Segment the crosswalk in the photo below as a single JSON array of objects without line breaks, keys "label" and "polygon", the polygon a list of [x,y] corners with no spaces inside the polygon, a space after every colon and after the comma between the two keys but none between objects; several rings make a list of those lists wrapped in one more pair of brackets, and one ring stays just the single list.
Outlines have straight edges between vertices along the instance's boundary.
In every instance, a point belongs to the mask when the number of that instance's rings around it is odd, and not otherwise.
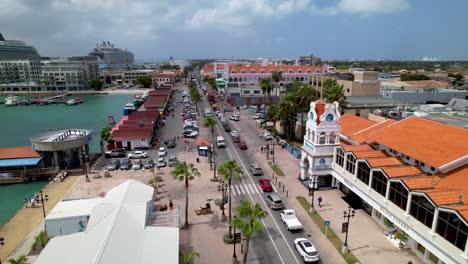
[{"label": "crosswalk", "polygon": [[[240,183],[242,184],[237,184],[231,185],[232,194],[233,196],[244,195],[254,194],[257,193],[262,194],[263,192],[260,187],[260,186],[256,184],[246,183]],[[272,185],[274,193],[275,192],[277,192],[277,190],[274,185]]]}]

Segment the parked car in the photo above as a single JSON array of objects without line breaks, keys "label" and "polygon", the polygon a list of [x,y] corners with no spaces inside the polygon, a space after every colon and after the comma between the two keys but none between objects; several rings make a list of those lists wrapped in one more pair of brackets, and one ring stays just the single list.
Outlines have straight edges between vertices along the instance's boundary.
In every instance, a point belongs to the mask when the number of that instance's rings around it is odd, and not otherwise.
[{"label": "parked car", "polygon": [[258,164],[250,164],[249,169],[252,174],[252,175],[256,176],[263,175],[263,172],[261,168]]},{"label": "parked car", "polygon": [[308,240],[305,238],[298,238],[294,240],[294,245],[299,254],[302,258],[304,262],[305,263],[309,263],[318,262],[320,258],[317,250],[313,244]]},{"label": "parked car", "polygon": [[121,163],[120,168],[122,170],[128,170],[132,167],[131,166],[129,159],[123,159]]},{"label": "parked car", "polygon": [[147,169],[153,168],[154,166],[155,165],[153,160],[151,159],[149,159],[145,161],[144,168]]},{"label": "parked car", "polygon": [[105,154],[106,157],[125,157],[125,150],[123,149],[114,149],[110,151],[106,151]]},{"label": "parked car", "polygon": [[226,132],[230,132],[231,130],[229,126],[230,125],[225,124],[227,125],[222,126],[224,127],[224,131]]},{"label": "parked car", "polygon": [[147,158],[147,153],[143,151],[135,151],[131,153],[129,153],[127,158],[130,159],[136,159]]},{"label": "parked car", "polygon": [[118,159],[113,159],[107,167],[108,172],[109,171],[113,171],[119,169],[120,165],[120,160]]},{"label": "parked car", "polygon": [[176,144],[176,141],[172,139],[173,140],[169,140],[167,146],[169,148],[175,148]]},{"label": "parked car", "polygon": [[190,133],[184,134],[184,137],[189,138],[194,138],[198,137],[199,133],[197,131],[193,131]]},{"label": "parked car", "polygon": [[174,165],[178,163],[177,157],[176,159],[176,155],[171,155],[169,158],[169,167],[171,167],[176,166]]},{"label": "parked car", "polygon": [[239,121],[240,120],[240,116],[237,114],[233,114],[235,115],[232,115],[228,118],[231,120],[235,121]]},{"label": "parked car", "polygon": [[247,144],[243,141],[242,140],[239,144],[239,148],[242,150],[244,150],[248,149]]},{"label": "parked car", "polygon": [[258,183],[263,192],[272,192],[273,190],[271,183],[269,179],[262,178],[258,180]]},{"label": "parked car", "polygon": [[260,119],[261,117],[260,113],[256,113],[255,115],[254,113],[254,119]]},{"label": "parked car", "polygon": [[163,158],[158,158],[157,163],[157,167],[159,168],[166,167],[166,160]]},{"label": "parked car", "polygon": [[270,132],[266,131],[265,131],[260,134],[260,138],[264,139],[265,140],[272,140],[273,138],[273,137]]},{"label": "parked car", "polygon": [[236,131],[231,131],[230,133],[232,137],[237,136],[240,134]]},{"label": "parked car", "polygon": [[165,149],[165,147],[160,147],[158,151],[158,157],[164,157],[168,154],[167,153]]},{"label": "parked car", "polygon": [[301,230],[303,227],[299,220],[297,218],[293,209],[284,209],[280,214],[281,219],[287,226],[288,231],[294,231]]},{"label": "parked car", "polygon": [[283,209],[284,207],[284,206],[281,199],[278,194],[274,193],[270,193],[265,196],[266,203],[269,205],[271,209]]},{"label": "parked car", "polygon": [[140,159],[136,160],[135,159],[132,163],[132,169],[135,170],[140,170],[142,167],[142,163]]},{"label": "parked car", "polygon": [[225,107],[224,110],[224,112],[232,112],[232,109],[228,107]]},{"label": "parked car", "polygon": [[246,105],[244,105],[240,108],[244,109],[248,109],[248,106]]}]

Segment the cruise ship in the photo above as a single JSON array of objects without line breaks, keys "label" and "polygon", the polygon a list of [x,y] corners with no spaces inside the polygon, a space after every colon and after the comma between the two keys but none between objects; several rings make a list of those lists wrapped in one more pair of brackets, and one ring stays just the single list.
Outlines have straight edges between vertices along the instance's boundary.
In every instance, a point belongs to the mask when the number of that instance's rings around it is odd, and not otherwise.
[{"label": "cruise ship", "polygon": [[103,41],[102,44],[97,44],[93,51],[88,54],[91,56],[98,56],[99,69],[126,69],[132,67],[134,63],[134,54],[126,49],[124,50],[114,47],[116,46],[108,41]]}]

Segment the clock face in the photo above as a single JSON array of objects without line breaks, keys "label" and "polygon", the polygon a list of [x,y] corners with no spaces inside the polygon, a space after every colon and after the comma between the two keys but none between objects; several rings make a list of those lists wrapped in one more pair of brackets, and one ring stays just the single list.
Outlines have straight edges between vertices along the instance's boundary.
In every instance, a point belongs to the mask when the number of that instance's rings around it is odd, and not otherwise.
[{"label": "clock face", "polygon": [[330,122],[331,121],[333,121],[334,117],[332,114],[328,114],[326,117],[326,120]]},{"label": "clock face", "polygon": [[314,117],[314,113],[312,112],[309,113],[309,117],[312,121]]}]

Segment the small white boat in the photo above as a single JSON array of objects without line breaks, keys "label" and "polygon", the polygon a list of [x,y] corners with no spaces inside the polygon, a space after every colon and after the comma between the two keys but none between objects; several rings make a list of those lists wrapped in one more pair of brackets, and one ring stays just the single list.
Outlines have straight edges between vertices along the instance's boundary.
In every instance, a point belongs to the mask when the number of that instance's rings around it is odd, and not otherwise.
[{"label": "small white boat", "polygon": [[124,108],[123,110],[123,114],[125,115],[129,115],[130,114],[137,109],[135,108],[134,104],[130,103],[127,103]]},{"label": "small white boat", "polygon": [[75,99],[71,99],[67,101],[66,104],[70,106],[70,105],[74,105],[77,104],[76,100]]},{"label": "small white boat", "polygon": [[18,97],[8,97],[5,102],[5,105],[8,106],[13,106],[18,105],[19,102]]}]

